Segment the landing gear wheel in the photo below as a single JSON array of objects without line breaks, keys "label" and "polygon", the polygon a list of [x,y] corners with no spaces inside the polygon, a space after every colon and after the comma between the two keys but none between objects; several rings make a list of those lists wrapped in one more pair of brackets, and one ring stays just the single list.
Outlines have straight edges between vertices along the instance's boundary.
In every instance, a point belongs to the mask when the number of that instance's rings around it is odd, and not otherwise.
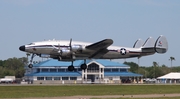
[{"label": "landing gear wheel", "polygon": [[87,69],[87,65],[86,64],[82,64],[81,67],[82,71],[83,70]]},{"label": "landing gear wheel", "polygon": [[31,58],[30,63],[28,66],[29,68],[33,68],[33,63],[32,65],[33,59],[36,55],[37,54],[32,54]]},{"label": "landing gear wheel", "polygon": [[33,64],[29,64],[28,67],[31,68],[33,67]]},{"label": "landing gear wheel", "polygon": [[73,71],[74,70],[74,66],[70,65],[72,66],[68,66],[68,71]]}]

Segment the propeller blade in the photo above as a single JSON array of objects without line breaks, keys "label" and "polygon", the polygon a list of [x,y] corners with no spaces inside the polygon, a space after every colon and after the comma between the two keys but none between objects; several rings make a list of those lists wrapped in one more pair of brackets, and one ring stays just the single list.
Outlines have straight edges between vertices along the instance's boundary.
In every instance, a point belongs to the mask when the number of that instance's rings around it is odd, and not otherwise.
[{"label": "propeller blade", "polygon": [[60,44],[58,44],[59,51],[57,52],[60,53],[61,53]]},{"label": "propeller blade", "polygon": [[73,60],[73,56],[72,47],[72,39],[71,37],[69,45],[71,53],[71,57]]},{"label": "propeller blade", "polygon": [[71,37],[69,45],[70,47],[70,51],[72,51],[72,44],[71,46],[72,42],[72,38]]},{"label": "propeller blade", "polygon": [[53,45],[51,46],[55,49],[59,49]]}]

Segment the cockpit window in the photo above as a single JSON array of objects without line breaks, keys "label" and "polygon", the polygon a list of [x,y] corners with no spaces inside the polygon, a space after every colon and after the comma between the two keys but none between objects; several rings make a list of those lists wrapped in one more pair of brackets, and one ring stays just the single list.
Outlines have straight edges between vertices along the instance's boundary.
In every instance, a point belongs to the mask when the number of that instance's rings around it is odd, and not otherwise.
[{"label": "cockpit window", "polygon": [[29,43],[31,44],[27,44],[30,45],[35,45],[35,43]]}]

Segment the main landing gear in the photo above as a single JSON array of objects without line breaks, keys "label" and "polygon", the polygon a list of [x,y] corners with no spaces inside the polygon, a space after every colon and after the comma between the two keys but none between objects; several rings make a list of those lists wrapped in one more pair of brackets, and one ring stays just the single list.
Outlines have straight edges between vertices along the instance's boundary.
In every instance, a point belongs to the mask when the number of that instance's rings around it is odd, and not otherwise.
[{"label": "main landing gear", "polygon": [[[33,68],[33,63],[32,65],[33,59],[36,55],[37,54],[32,54],[29,65],[28,66],[29,68]],[[86,61],[85,59],[83,64],[81,64],[80,68],[83,70],[87,69]],[[69,67],[68,65],[68,71],[73,71],[75,69],[73,65],[73,60],[72,63]]]},{"label": "main landing gear", "polygon": [[[86,61],[85,59],[83,65],[82,63],[80,67],[81,69],[82,70],[88,69],[87,68]],[[75,69],[73,65],[73,60],[72,63],[69,67],[68,65],[68,71],[73,71]]]},{"label": "main landing gear", "polygon": [[34,67],[33,66],[32,61],[33,63],[33,59],[36,55],[37,54],[32,54],[30,62],[31,63],[27,66],[30,68]]},{"label": "main landing gear", "polygon": [[[69,48],[70,46],[70,51],[72,52],[71,55],[71,59],[73,59],[74,59],[74,51],[73,53],[71,42],[72,44],[72,39],[70,39]],[[86,61],[86,59],[84,59],[84,64],[81,64],[81,69],[84,70],[87,68]],[[73,60],[72,60],[72,64],[69,66],[68,67],[68,71],[73,71],[75,69],[73,65]]]}]

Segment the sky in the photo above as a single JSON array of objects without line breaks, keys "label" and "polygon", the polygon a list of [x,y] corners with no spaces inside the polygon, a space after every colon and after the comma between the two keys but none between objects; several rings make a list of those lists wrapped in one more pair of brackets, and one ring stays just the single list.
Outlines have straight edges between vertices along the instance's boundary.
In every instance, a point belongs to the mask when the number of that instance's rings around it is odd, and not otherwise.
[{"label": "sky", "polygon": [[[173,61],[173,66],[180,66],[180,60],[178,51],[180,48],[179,41],[180,43],[180,0],[0,0],[0,43],[1,47],[0,54],[0,60],[5,60],[9,58],[16,57],[26,57],[26,53],[19,51],[19,46],[30,43],[35,41],[39,41],[52,39],[63,40],[68,40],[71,38],[75,41],[93,42],[92,43],[108,38],[114,41],[113,45],[119,46],[132,47],[136,40],[140,38],[144,41],[150,36],[157,40],[159,35],[163,35],[167,38],[169,46],[168,52],[164,54],[156,54],[149,56],[147,56],[140,58],[139,66],[152,66],[153,61],[157,62],[159,65],[163,65],[170,66],[169,57],[175,57],[175,61]],[[133,58],[131,59],[125,59],[129,62],[134,62],[138,63],[138,58]],[[114,60],[120,62],[124,62],[124,59]]]}]

